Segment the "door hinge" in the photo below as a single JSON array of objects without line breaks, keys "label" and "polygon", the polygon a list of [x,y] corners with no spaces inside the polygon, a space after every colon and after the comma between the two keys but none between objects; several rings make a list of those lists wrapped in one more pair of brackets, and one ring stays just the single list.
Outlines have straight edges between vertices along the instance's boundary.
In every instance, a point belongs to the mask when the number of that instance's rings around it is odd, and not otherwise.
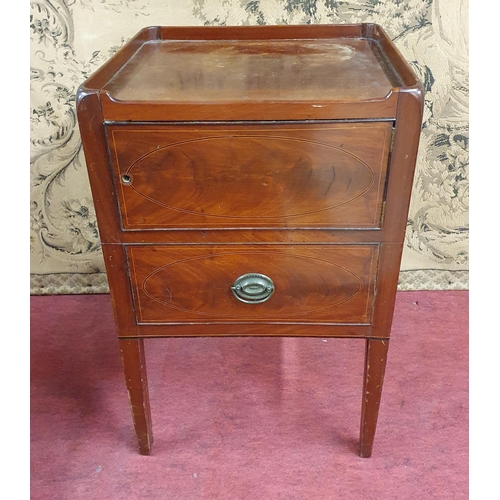
[{"label": "door hinge", "polygon": [[393,127],[391,133],[390,141],[389,152],[392,152],[393,150],[395,134],[395,127]]},{"label": "door hinge", "polygon": [[382,203],[381,212],[380,221],[380,225],[382,226],[384,222],[386,209],[386,201],[383,201]]}]

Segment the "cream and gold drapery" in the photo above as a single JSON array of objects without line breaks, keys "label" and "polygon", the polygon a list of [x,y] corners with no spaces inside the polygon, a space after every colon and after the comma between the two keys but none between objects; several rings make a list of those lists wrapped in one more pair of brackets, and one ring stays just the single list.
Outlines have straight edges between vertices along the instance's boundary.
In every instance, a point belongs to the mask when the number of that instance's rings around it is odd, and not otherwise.
[{"label": "cream and gold drapery", "polygon": [[425,87],[425,112],[400,278],[400,289],[468,289],[468,4],[465,0],[187,0],[30,0],[31,55],[31,218],[31,290],[33,294],[107,292],[107,286],[97,227],[75,113],[75,92],[81,83],[141,28],[152,25],[229,25],[375,22],[383,26],[420,77]]}]

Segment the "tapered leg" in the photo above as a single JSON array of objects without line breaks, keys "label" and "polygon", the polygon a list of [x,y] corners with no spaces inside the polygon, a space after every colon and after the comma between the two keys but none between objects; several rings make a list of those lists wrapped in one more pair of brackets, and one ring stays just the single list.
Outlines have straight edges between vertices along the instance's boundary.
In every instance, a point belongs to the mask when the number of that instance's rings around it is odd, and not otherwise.
[{"label": "tapered leg", "polygon": [[389,343],[389,340],[369,339],[366,341],[365,368],[363,386],[363,397],[361,415],[360,444],[360,456],[366,458],[371,457],[375,434],[382,391]]},{"label": "tapered leg", "polygon": [[139,447],[140,454],[145,455],[150,455],[153,441],[151,417],[144,350],[143,339],[119,339],[120,348],[127,387],[134,425]]}]

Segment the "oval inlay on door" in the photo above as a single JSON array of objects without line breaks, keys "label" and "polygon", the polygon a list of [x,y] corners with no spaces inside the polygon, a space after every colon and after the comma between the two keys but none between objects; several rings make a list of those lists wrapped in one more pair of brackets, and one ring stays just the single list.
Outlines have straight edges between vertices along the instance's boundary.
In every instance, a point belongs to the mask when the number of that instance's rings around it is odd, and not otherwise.
[{"label": "oval inlay on door", "polygon": [[142,157],[127,169],[127,189],[132,189],[152,202],[175,211],[193,215],[237,219],[270,219],[302,216],[328,210],[347,203],[363,195],[374,183],[374,174],[368,165],[356,156],[342,149],[326,144],[303,139],[274,136],[239,136],[208,137],[184,141],[161,147]]}]

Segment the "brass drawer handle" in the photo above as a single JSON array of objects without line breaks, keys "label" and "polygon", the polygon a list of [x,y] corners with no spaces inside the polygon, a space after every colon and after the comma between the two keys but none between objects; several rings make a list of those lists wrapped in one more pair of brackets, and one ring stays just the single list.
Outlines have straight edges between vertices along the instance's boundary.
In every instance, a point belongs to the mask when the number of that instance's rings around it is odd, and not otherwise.
[{"label": "brass drawer handle", "polygon": [[254,273],[250,273],[241,276],[236,279],[231,289],[235,297],[239,300],[243,302],[252,304],[257,303],[261,303],[269,299],[274,292],[274,283],[270,278],[262,274]]}]

